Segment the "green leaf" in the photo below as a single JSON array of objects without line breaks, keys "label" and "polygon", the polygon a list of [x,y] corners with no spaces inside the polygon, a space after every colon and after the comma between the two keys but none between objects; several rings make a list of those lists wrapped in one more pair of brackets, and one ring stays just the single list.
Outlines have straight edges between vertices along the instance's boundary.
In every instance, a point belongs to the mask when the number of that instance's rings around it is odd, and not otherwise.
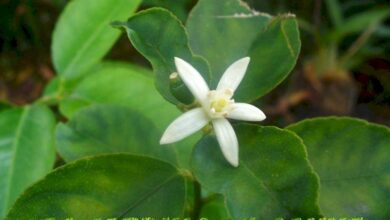
[{"label": "green leaf", "polygon": [[279,84],[288,74],[295,65],[300,49],[300,43],[297,23],[293,15],[282,15],[278,17],[273,17],[267,14],[257,12],[252,10],[241,1],[237,0],[200,0],[191,13],[188,20],[187,25],[191,47],[195,53],[205,57],[210,64],[212,76],[211,85],[214,89],[220,78],[229,65],[240,58],[247,56],[251,58],[247,73],[237,92],[236,99],[244,101],[252,101],[262,96]]},{"label": "green leaf", "polygon": [[105,0],[72,0],[66,7],[64,11],[61,15],[54,30],[52,47],[53,61],[56,71],[60,74],[67,78],[71,78],[78,77],[94,65],[98,63],[102,58],[110,49],[118,38],[121,33],[117,30],[113,29],[109,24],[115,20],[122,20],[128,18],[135,10],[141,1],[139,0],[118,0],[114,2]]},{"label": "green leaf", "polygon": [[188,6],[192,6],[191,5],[192,0],[179,0],[181,1],[173,0],[143,0],[143,1],[142,5],[148,7],[160,7],[168,9],[170,11],[182,21],[184,22],[186,20],[188,12]]},{"label": "green leaf", "polygon": [[121,219],[127,217],[149,217],[160,219],[167,216],[176,217],[182,217],[185,199],[185,189],[184,178],[180,175],[178,170],[167,163],[147,157],[121,154],[116,154],[83,159],[60,168],[51,173],[27,190],[17,201],[9,213],[6,219],[43,219],[47,218],[64,219],[68,218],[79,219],[103,219],[114,218]]},{"label": "green leaf", "polygon": [[220,195],[214,197],[213,198],[205,203],[202,207],[201,213],[200,214],[201,218],[208,219],[230,219],[229,216],[228,212],[227,212],[224,198]]},{"label": "green leaf", "polygon": [[195,175],[202,185],[209,191],[224,195],[227,207],[233,219],[240,219],[254,217],[261,219],[274,219],[278,217],[290,218],[295,217],[317,217],[319,213],[317,201],[318,180],[307,159],[304,145],[294,133],[274,127],[263,127],[243,124],[235,127],[240,145],[240,164],[238,168],[232,167],[223,157],[215,137],[207,136],[200,141],[195,148],[193,155],[193,168]]},{"label": "green leaf", "polygon": [[[179,110],[161,97],[154,87],[152,75],[150,71],[130,64],[118,62],[103,62],[99,67],[94,74],[91,74],[84,78],[76,87],[71,94],[60,103],[60,109],[63,114],[69,118],[73,117],[74,114],[81,109],[96,104],[114,104],[128,107],[138,112],[153,122],[159,131],[159,135],[162,135],[167,126],[177,117],[182,113]],[[178,160],[180,167],[188,167],[190,157],[192,148],[199,139],[201,135],[196,135],[179,142],[166,146],[158,146],[160,147],[175,148],[179,155]]]},{"label": "green leaf", "polygon": [[340,28],[342,26],[343,22],[343,12],[340,5],[339,0],[326,0],[325,2],[329,16],[333,24],[336,28]]},{"label": "green leaf", "polygon": [[123,152],[150,156],[176,164],[176,159],[174,149],[172,148],[159,145],[159,141],[160,135],[153,123],[136,111],[130,109],[125,107],[108,105],[96,105],[81,110],[76,114],[71,119],[67,124],[58,124],[56,133],[57,147],[62,157],[67,161],[79,159],[83,157],[101,154]]},{"label": "green leaf", "polygon": [[60,103],[60,108],[61,112],[70,119],[79,109],[95,104],[115,104],[129,107],[141,113],[149,119],[152,120],[159,129],[165,129],[168,124],[178,116],[180,112],[176,107],[165,101],[155,89],[153,83],[152,73],[148,70],[130,64],[119,62],[104,62],[95,73],[83,79],[75,88],[69,96]]},{"label": "green leaf", "polygon": [[155,81],[157,89],[166,99],[174,104],[178,104],[179,102],[171,92],[169,76],[171,73],[176,72],[176,68],[174,64],[174,57],[178,57],[183,59],[192,64],[203,76],[207,81],[209,77],[209,68],[207,62],[202,58],[193,55],[188,45],[188,41],[184,26],[182,24],[173,14],[166,10],[161,8],[153,8],[138,13],[132,17],[126,22],[117,22],[115,26],[124,28],[127,32],[130,40],[133,45],[143,56],[149,60],[153,67],[156,79]]},{"label": "green leaf", "polygon": [[390,211],[387,206],[390,202],[390,131],[388,128],[352,118],[343,118],[330,117],[305,120],[287,127],[298,134],[303,140],[307,147],[309,158],[315,170],[319,174],[321,183],[320,192],[320,206],[325,216],[340,217],[351,216],[362,217],[365,219],[388,219],[390,216]]},{"label": "green leaf", "polygon": [[0,219],[3,219],[7,211],[15,201],[20,194],[30,185],[42,177],[51,170],[54,164],[55,158],[54,139],[53,134],[55,123],[54,118],[50,110],[42,106],[29,106],[22,108],[15,108],[4,111],[0,113],[0,196]]},{"label": "green leaf", "polygon": [[346,19],[342,26],[339,27],[341,28],[336,29],[333,34],[336,36],[336,39],[339,39],[345,36],[345,35],[357,33],[365,31],[369,26],[373,25],[377,25],[382,22],[385,18],[389,17],[390,13],[390,7],[381,7],[383,8],[372,9],[359,13],[350,17]]}]

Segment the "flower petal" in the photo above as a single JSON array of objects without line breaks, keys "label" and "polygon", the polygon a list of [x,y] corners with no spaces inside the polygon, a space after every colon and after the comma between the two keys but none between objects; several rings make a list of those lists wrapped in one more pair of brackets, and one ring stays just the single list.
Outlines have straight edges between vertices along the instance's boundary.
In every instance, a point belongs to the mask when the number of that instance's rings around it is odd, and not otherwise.
[{"label": "flower petal", "polygon": [[227,119],[223,118],[218,118],[220,119],[216,119],[212,120],[213,125],[216,136],[223,154],[229,163],[235,167],[237,167],[239,163],[238,146],[238,141],[235,133],[232,126],[231,125]]},{"label": "flower petal", "polygon": [[228,118],[232,119],[248,121],[261,121],[265,119],[266,117],[264,113],[258,108],[252,105],[245,103],[233,103],[235,104],[231,104],[231,108],[227,115]]},{"label": "flower petal", "polygon": [[206,103],[207,97],[208,91],[209,93],[209,88],[207,84],[203,78],[197,70],[188,63],[185,61],[179,58],[175,57],[175,63],[178,73],[183,81],[194,96],[198,101],[202,103]]},{"label": "flower petal", "polygon": [[235,91],[239,85],[243,78],[246,72],[250,59],[249,57],[245,57],[235,62],[229,66],[221,78],[218,84],[217,89],[218,90],[231,89],[229,90]]},{"label": "flower petal", "polygon": [[183,139],[199,130],[207,124],[210,121],[202,108],[195,108],[183,114],[173,121],[168,127],[165,131],[161,139],[160,140],[160,144],[167,144],[175,142]]}]

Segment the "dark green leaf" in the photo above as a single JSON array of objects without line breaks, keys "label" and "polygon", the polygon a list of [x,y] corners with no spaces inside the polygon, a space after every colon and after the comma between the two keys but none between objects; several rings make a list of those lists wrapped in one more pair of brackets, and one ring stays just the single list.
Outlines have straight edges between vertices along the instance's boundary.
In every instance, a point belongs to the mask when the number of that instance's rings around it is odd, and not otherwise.
[{"label": "dark green leaf", "polygon": [[53,42],[52,46],[53,62],[57,72],[65,77],[69,78],[78,77],[94,65],[108,52],[121,33],[111,27],[110,23],[115,20],[122,20],[128,18],[135,10],[141,1],[139,0],[118,0],[114,2],[105,0],[74,0],[69,3],[60,17],[53,34]]},{"label": "dark green leaf", "polygon": [[300,47],[299,35],[296,21],[293,15],[283,15],[279,17],[273,17],[267,14],[258,12],[252,10],[240,0],[200,0],[190,14],[187,24],[189,35],[190,45],[194,52],[206,58],[210,65],[212,74],[211,87],[215,87],[227,67],[235,61],[246,56],[251,57],[251,61],[246,75],[238,90],[238,99],[245,101],[252,101],[268,92],[283,80],[288,74],[294,66],[299,53]]},{"label": "dark green leaf", "polygon": [[42,106],[29,106],[27,107],[10,109],[0,113],[0,199],[0,220],[4,217],[7,211],[15,201],[20,194],[30,185],[42,177],[52,169],[54,163],[55,157],[54,140],[53,135],[55,123],[54,118],[50,110]]},{"label": "dark green leaf", "polygon": [[188,45],[188,41],[184,26],[182,24],[174,15],[165,9],[154,8],[137,13],[126,22],[120,23],[116,23],[115,26],[124,28],[127,32],[130,40],[134,47],[144,56],[149,60],[153,67],[155,73],[156,79],[155,83],[158,90],[167,100],[175,104],[180,103],[171,92],[169,86],[170,82],[169,77],[171,73],[176,72],[176,68],[174,64],[174,57],[178,57],[183,59],[192,64],[203,76],[207,81],[209,77],[209,70],[207,62],[203,59],[193,55]]},{"label": "dark green leaf", "polygon": [[114,218],[121,219],[125,217],[151,217],[159,219],[167,216],[174,217],[182,217],[185,199],[185,186],[184,179],[174,167],[167,163],[147,157],[121,154],[87,158],[67,165],[58,169],[50,174],[27,190],[18,200],[5,219],[43,219],[47,218],[64,219],[68,218],[79,219],[103,219]]},{"label": "dark green leaf", "polygon": [[338,118],[331,117],[306,120],[290,126],[287,128],[297,133],[303,139],[304,143],[307,147],[309,158],[315,170],[319,174],[321,183],[320,192],[320,206],[325,216],[330,216],[338,218],[347,216],[354,217],[361,217],[365,219],[390,219],[390,213],[389,206],[390,202],[390,130],[385,127],[368,123],[364,121],[350,118]]},{"label": "dark green leaf", "polygon": [[284,217],[288,219],[292,217],[317,217],[319,213],[317,201],[318,180],[307,159],[304,145],[298,137],[291,132],[273,127],[261,127],[253,125],[241,125],[235,126],[240,146],[240,164],[238,168],[231,167],[223,157],[217,142],[213,136],[207,136],[198,143],[193,154],[193,167],[195,175],[204,187],[209,191],[223,194],[225,198],[227,207],[234,220],[253,217],[260,219],[274,219],[278,217]]},{"label": "dark green leaf", "polygon": [[78,159],[87,156],[108,153],[124,152],[150,156],[165,160],[176,165],[176,160],[175,153],[173,148],[159,145],[160,134],[154,124],[146,118],[137,112],[126,107],[107,105],[96,105],[81,110],[75,114],[67,124],[59,124],[57,128],[56,137],[58,150],[63,158],[67,161]]}]

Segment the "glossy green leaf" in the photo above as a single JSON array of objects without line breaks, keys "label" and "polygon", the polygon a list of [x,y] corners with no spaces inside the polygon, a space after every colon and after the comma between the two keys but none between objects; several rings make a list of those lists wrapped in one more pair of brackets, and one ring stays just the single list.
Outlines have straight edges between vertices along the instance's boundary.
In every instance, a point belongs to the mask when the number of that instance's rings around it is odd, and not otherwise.
[{"label": "glossy green leaf", "polygon": [[[162,135],[167,126],[177,117],[182,113],[177,108],[162,98],[160,94],[156,91],[153,82],[152,73],[148,70],[129,64],[118,62],[105,62],[101,64],[96,72],[83,79],[76,87],[71,94],[60,103],[60,107],[61,113],[70,118],[79,110],[95,104],[114,104],[128,107],[138,112],[153,122],[159,131],[159,135]],[[166,146],[159,147],[175,148],[179,155],[178,160],[181,167],[188,167],[191,151],[193,146],[200,137],[200,135],[195,135],[182,141]]]},{"label": "glossy green leaf", "polygon": [[57,148],[62,157],[67,161],[75,160],[83,157],[101,154],[123,152],[150,156],[176,164],[176,156],[173,148],[158,145],[159,141],[160,135],[157,129],[153,123],[138,112],[125,107],[109,105],[96,105],[84,109],[75,114],[68,123],[58,125],[56,133]]},{"label": "glossy green leaf", "polygon": [[190,44],[195,53],[206,58],[211,67],[212,79],[211,87],[215,87],[223,73],[229,65],[240,58],[247,56],[251,58],[247,73],[237,92],[236,99],[244,101],[252,101],[268,92],[281,82],[288,74],[295,65],[300,49],[300,43],[297,23],[293,15],[282,15],[278,17],[273,17],[267,14],[253,11],[240,0],[200,0],[190,14],[187,24],[189,34]]},{"label": "glossy green leaf", "polygon": [[140,218],[144,216],[159,219],[168,216],[181,217],[183,213],[185,197],[185,189],[184,178],[180,175],[178,170],[167,163],[147,157],[121,154],[87,158],[64,166],[51,173],[26,191],[17,201],[9,213],[6,219],[43,219],[47,218],[64,219],[68,218],[79,219],[100,219],[133,217]]},{"label": "glossy green leaf", "polygon": [[53,61],[57,73],[63,75],[64,77],[71,78],[79,76],[101,60],[101,58],[108,52],[121,33],[111,27],[110,23],[115,20],[122,20],[127,18],[135,11],[141,0],[118,0],[114,2],[105,0],[72,0],[66,7],[60,17],[54,30],[52,47]]},{"label": "glossy green leaf", "polygon": [[22,108],[15,108],[4,111],[0,113],[0,201],[0,220],[4,217],[7,211],[15,201],[20,194],[30,185],[42,177],[51,170],[54,164],[55,157],[54,140],[53,136],[55,123],[54,118],[50,110],[42,106],[29,106]]},{"label": "glossy green leaf", "polygon": [[340,118],[331,117],[306,120],[290,126],[287,128],[293,131],[301,137],[307,147],[309,158],[315,170],[319,175],[321,184],[320,191],[320,206],[325,216],[340,217],[350,216],[353,217],[362,217],[365,219],[390,219],[390,213],[389,206],[390,202],[390,130],[386,127],[368,123],[365,121],[349,118]]},{"label": "glossy green leaf", "polygon": [[153,67],[156,79],[155,81],[157,89],[167,100],[177,105],[179,102],[171,92],[169,86],[170,84],[169,75],[176,71],[176,68],[174,64],[174,57],[178,57],[183,59],[192,64],[203,76],[207,81],[209,77],[209,69],[208,65],[204,59],[193,55],[188,45],[188,41],[185,29],[181,22],[170,12],[161,8],[154,8],[137,13],[126,22],[117,22],[115,26],[124,28],[127,32],[130,40],[134,47],[145,57],[149,60]]},{"label": "glossy green leaf", "polygon": [[211,192],[221,193],[225,198],[227,207],[233,219],[240,219],[254,217],[261,219],[274,219],[278,217],[284,217],[288,219],[292,217],[318,217],[319,211],[317,200],[318,180],[307,159],[304,145],[294,133],[273,127],[261,127],[254,125],[243,125],[235,126],[240,146],[240,164],[238,168],[232,167],[223,157],[215,137],[207,136],[200,141],[195,148],[193,155],[193,169],[197,178],[206,189]]}]

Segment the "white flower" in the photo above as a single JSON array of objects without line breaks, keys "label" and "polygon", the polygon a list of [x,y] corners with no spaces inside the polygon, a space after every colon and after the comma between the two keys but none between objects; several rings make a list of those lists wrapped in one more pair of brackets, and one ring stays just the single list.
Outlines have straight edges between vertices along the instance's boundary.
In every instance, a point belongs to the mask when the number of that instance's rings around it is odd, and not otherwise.
[{"label": "white flower", "polygon": [[249,57],[242,58],[229,66],[218,83],[216,90],[210,90],[207,84],[197,70],[185,61],[179,58],[175,57],[175,64],[179,75],[183,81],[202,107],[195,108],[186,112],[171,123],[164,133],[159,144],[169,144],[183,139],[201,129],[211,121],[218,141],[223,154],[229,163],[237,168],[239,162],[238,149],[238,141],[235,133],[230,123],[226,118],[249,121],[263,121],[266,117],[262,111],[256,107],[252,105],[244,103],[237,103],[232,99],[233,95],[243,78],[247,69],[250,59]]}]

